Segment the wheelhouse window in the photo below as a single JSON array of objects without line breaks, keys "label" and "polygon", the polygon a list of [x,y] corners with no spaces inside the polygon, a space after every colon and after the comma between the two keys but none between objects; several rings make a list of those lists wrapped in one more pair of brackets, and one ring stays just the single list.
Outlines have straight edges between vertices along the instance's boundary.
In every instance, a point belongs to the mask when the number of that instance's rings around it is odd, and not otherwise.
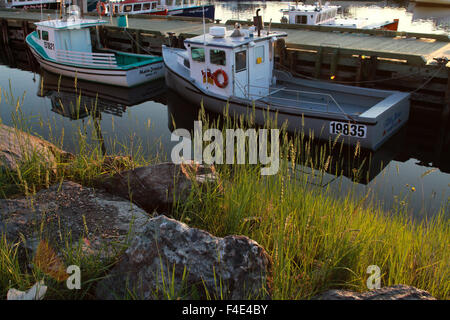
[{"label": "wheelhouse window", "polygon": [[132,5],[125,5],[123,11],[126,12],[131,12],[132,10]]},{"label": "wheelhouse window", "polygon": [[157,4],[158,3],[154,2],[152,4],[152,9],[156,9],[157,8]]},{"label": "wheelhouse window", "polygon": [[148,3],[144,3],[143,6],[143,10],[150,10],[150,5],[152,4]]},{"label": "wheelhouse window", "polygon": [[210,61],[212,64],[225,66],[226,64],[226,52],[222,50],[215,49],[211,49],[210,52]]},{"label": "wheelhouse window", "polygon": [[189,3],[189,1],[187,0],[183,0],[183,4],[186,5],[190,4]]},{"label": "wheelhouse window", "polygon": [[205,52],[204,48],[194,47],[193,48],[192,46],[191,51],[192,60],[198,62],[205,62]]},{"label": "wheelhouse window", "polygon": [[40,38],[41,40],[41,30],[37,30],[39,40]]},{"label": "wheelhouse window", "polygon": [[255,62],[256,64],[260,64],[264,62],[264,46],[259,46],[254,48],[255,52],[254,50],[255,54]]},{"label": "wheelhouse window", "polygon": [[295,23],[298,24],[307,24],[307,16],[305,15],[298,15],[297,14]]},{"label": "wheelhouse window", "polygon": [[135,4],[134,7],[134,11],[140,11],[142,7],[142,5],[140,4]]},{"label": "wheelhouse window", "polygon": [[178,5],[176,6],[181,5],[182,1],[183,0],[176,0],[176,5]]},{"label": "wheelhouse window", "polygon": [[235,53],[235,66],[236,72],[238,72],[246,70],[247,62],[247,51],[245,50],[238,52]]},{"label": "wheelhouse window", "polygon": [[49,41],[49,33],[46,31],[42,31],[42,40],[47,41]]}]

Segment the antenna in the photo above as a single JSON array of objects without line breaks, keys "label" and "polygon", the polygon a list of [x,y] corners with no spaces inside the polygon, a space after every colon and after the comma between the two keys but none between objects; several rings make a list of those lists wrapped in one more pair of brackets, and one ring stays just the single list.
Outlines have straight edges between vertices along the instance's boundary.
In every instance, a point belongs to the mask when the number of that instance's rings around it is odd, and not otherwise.
[{"label": "antenna", "polygon": [[202,3],[202,12],[203,34],[204,53],[205,67],[205,86],[208,87],[208,74],[207,70],[208,70],[207,66],[206,55],[206,30],[205,17],[205,13],[204,0]]}]

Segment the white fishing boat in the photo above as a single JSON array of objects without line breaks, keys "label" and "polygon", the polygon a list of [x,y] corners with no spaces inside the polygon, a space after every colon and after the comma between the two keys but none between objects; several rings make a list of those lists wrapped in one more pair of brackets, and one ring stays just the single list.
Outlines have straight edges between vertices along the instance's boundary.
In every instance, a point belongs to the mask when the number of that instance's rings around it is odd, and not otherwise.
[{"label": "white fishing boat", "polygon": [[[2,3],[5,8],[14,8],[35,9],[39,8],[50,9],[56,9],[61,2],[61,0],[1,0]],[[66,0],[65,3],[70,5],[71,1],[70,0]]]},{"label": "white fishing boat", "polygon": [[98,0],[96,8],[98,13],[103,16],[105,15],[108,16],[112,14],[115,15],[132,15],[136,14],[163,15],[167,15],[168,9],[158,6],[158,1],[154,0],[151,1],[147,0],[111,0],[103,2]]},{"label": "white fishing boat", "polygon": [[[144,0],[111,0],[107,1],[98,1],[96,5],[97,12],[102,15],[108,15],[112,12],[117,15],[128,15],[141,14],[162,15],[192,17],[205,17],[213,20],[215,16],[215,9],[214,5],[206,4],[208,5],[203,4],[198,0],[156,0],[152,1]],[[93,10],[92,5],[87,10]]]},{"label": "white fishing boat", "polygon": [[243,31],[238,26],[233,30],[228,30],[224,27],[210,27],[209,33],[184,40],[185,50],[163,46],[163,56],[166,69],[166,83],[168,87],[177,92],[187,100],[198,105],[202,102],[205,108],[220,113],[229,108],[230,114],[245,115],[255,112],[254,119],[257,124],[264,125],[267,115],[277,120],[279,126],[286,121],[289,131],[294,132],[314,133],[314,136],[324,139],[343,139],[346,144],[355,145],[359,143],[361,147],[376,150],[401,127],[408,121],[410,107],[409,94],[395,91],[379,90],[338,84],[322,81],[305,80],[294,77],[289,73],[274,69],[274,42],[281,37],[286,37],[287,33],[262,30],[255,31],[255,26]]},{"label": "white fishing boat", "polygon": [[399,22],[399,19],[383,21],[374,21],[373,19],[351,18],[339,18],[337,17],[340,6],[336,5],[331,5],[327,2],[323,6],[320,1],[312,5],[306,5],[302,3],[292,4],[289,5],[288,9],[282,9],[283,15],[281,23],[298,24],[298,25],[329,26],[362,29],[373,29],[397,31]]},{"label": "white fishing boat", "polygon": [[162,58],[157,56],[130,53],[101,48],[94,50],[92,46],[90,29],[108,22],[91,19],[76,19],[70,18],[66,19],[42,21],[36,23],[37,29],[26,37],[26,41],[33,54],[42,67],[51,72],[90,81],[104,83],[119,86],[130,87],[164,77],[164,68]]}]

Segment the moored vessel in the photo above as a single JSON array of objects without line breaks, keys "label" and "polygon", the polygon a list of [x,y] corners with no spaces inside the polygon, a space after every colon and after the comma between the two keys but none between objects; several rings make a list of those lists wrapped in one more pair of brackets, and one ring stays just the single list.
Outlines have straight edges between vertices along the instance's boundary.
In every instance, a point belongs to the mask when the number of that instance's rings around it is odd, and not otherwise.
[{"label": "moored vessel", "polygon": [[62,19],[36,22],[37,29],[26,37],[26,42],[34,56],[43,68],[51,72],[90,81],[104,83],[118,86],[131,87],[160,78],[164,76],[163,62],[161,57],[150,55],[128,53],[99,47],[93,50],[90,29],[91,28],[107,23],[106,21],[90,19],[66,18]]},{"label": "moored vessel", "polygon": [[203,103],[204,108],[221,113],[228,107],[230,114],[247,115],[255,110],[254,121],[263,126],[268,116],[277,119],[278,126],[287,121],[287,129],[292,132],[302,132],[324,139],[343,139],[345,144],[354,145],[358,144],[364,148],[376,150],[408,121],[410,107],[409,94],[395,91],[380,90],[337,84],[323,81],[305,80],[293,77],[290,73],[274,69],[274,43],[278,38],[287,37],[287,33],[256,30],[254,26],[242,31],[238,25],[234,30],[227,30],[223,27],[210,27],[209,33],[185,40],[185,50],[163,46],[163,54],[166,71],[166,85],[191,102],[197,104]]}]

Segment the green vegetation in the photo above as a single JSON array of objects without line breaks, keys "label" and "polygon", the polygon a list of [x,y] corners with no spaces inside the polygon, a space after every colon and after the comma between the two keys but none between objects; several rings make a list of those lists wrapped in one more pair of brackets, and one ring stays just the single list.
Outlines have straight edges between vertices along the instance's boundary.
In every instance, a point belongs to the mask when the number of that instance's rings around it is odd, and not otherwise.
[{"label": "green vegetation", "polygon": [[[274,299],[308,299],[329,288],[345,288],[357,291],[366,291],[367,266],[378,265],[382,273],[382,286],[401,284],[411,285],[426,290],[439,299],[448,299],[450,295],[450,246],[449,202],[443,205],[439,214],[428,220],[413,221],[408,214],[407,205],[400,205],[387,213],[373,202],[370,191],[362,197],[348,190],[344,197],[335,197],[336,190],[316,186],[326,172],[342,174],[344,153],[350,153],[351,157],[346,157],[353,176],[357,181],[363,164],[371,159],[361,158],[358,146],[349,152],[338,140],[320,144],[302,134],[289,136],[282,129],[280,152],[281,160],[279,173],[273,176],[260,176],[260,165],[221,165],[214,167],[220,179],[202,187],[194,186],[188,199],[175,205],[169,215],[192,226],[206,230],[217,236],[243,234],[255,240],[264,247],[273,260],[272,286]],[[10,197],[24,194],[29,195],[54,183],[70,180],[89,186],[96,177],[153,163],[159,159],[147,158],[138,144],[131,146],[121,145],[118,152],[113,151],[113,155],[132,155],[115,162],[102,154],[102,146],[97,140],[94,116],[90,133],[84,128],[77,131],[78,150],[71,159],[60,159],[54,171],[37,157],[31,157],[14,172],[0,172],[0,197]],[[95,283],[104,276],[115,260],[104,261],[98,257],[84,257],[83,251],[68,245],[66,250],[56,251],[65,253],[59,257],[65,265],[80,264],[83,273],[82,290],[76,292],[65,289],[64,283],[48,276],[34,263],[35,257],[21,257],[18,243],[9,243],[3,236],[0,245],[0,298],[4,299],[9,288],[27,289],[42,278],[50,288],[46,298],[67,299],[93,299]],[[29,121],[20,116],[20,99],[12,99],[12,94],[2,93],[3,98],[8,97],[15,111],[16,127],[28,132]],[[246,126],[242,118],[233,123],[228,119],[225,123],[209,119],[202,112],[203,127],[229,128]],[[178,296],[169,282],[166,297],[175,300]],[[63,147],[63,136],[54,132],[54,143]],[[137,297],[130,291],[129,298]],[[88,107],[77,105],[77,109]],[[95,106],[89,111],[95,113]]]}]

